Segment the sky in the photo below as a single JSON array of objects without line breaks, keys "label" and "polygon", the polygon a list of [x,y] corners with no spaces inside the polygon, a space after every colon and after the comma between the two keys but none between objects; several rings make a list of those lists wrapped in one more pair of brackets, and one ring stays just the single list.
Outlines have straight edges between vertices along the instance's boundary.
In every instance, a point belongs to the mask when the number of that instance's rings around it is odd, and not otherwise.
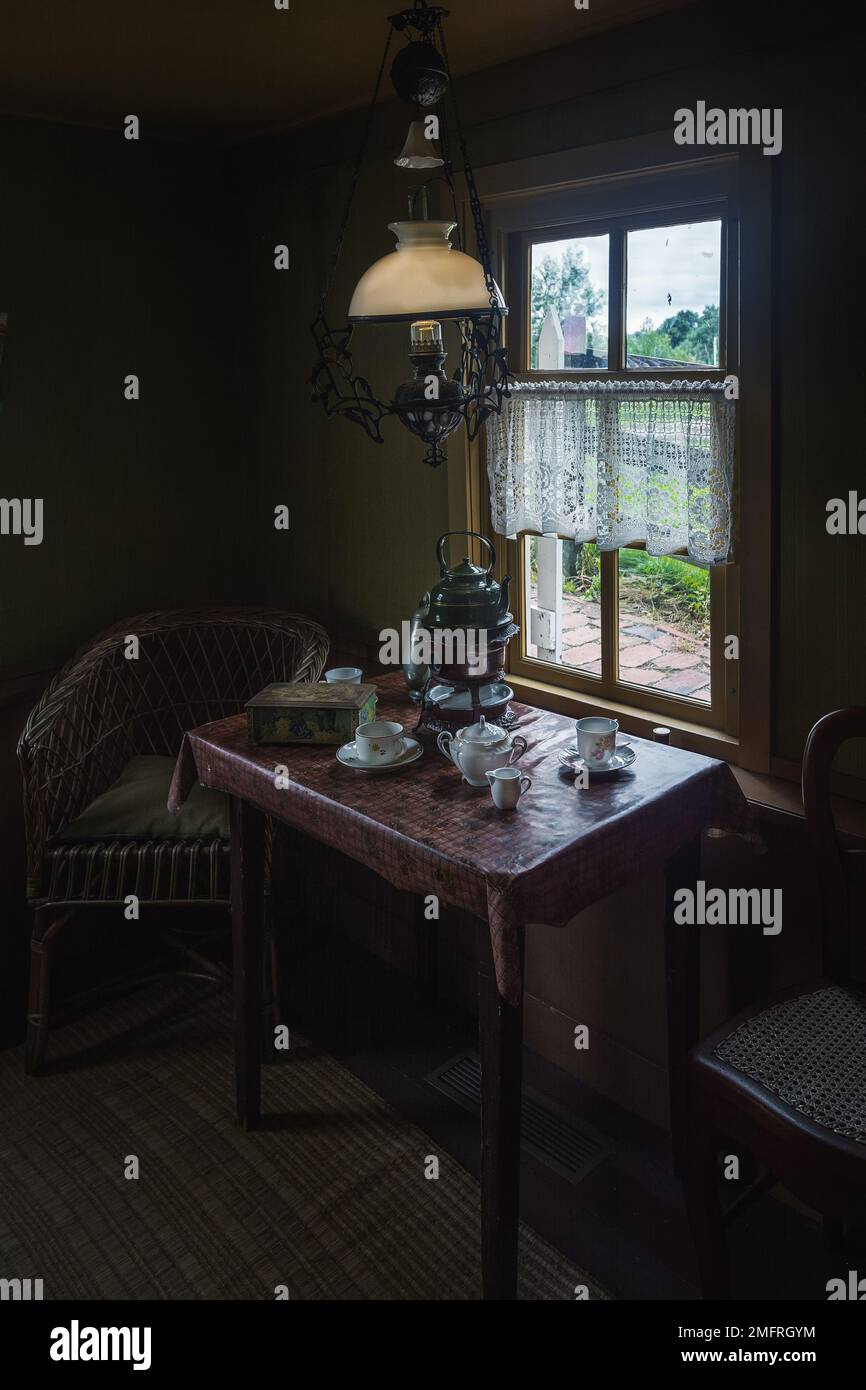
[{"label": "sky", "polygon": [[[699,312],[708,304],[719,305],[720,251],[721,223],[714,221],[636,231],[627,233],[627,281],[626,320],[628,333],[638,331],[648,316],[656,327],[683,308]],[[608,237],[576,238],[574,244],[582,249],[593,287],[608,291]],[[534,248],[534,259],[549,255],[561,257],[570,241],[547,242]],[[605,302],[604,321],[608,318]]]}]

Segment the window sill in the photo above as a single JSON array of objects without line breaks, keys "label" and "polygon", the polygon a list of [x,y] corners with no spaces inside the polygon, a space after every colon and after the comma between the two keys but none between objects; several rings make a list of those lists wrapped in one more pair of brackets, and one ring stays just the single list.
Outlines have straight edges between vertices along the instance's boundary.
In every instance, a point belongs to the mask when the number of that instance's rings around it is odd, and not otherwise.
[{"label": "window sill", "polygon": [[[794,763],[784,767],[789,776],[771,775],[752,771],[738,765],[739,745],[737,738],[681,719],[654,717],[645,710],[599,697],[594,698],[534,679],[508,674],[505,678],[519,700],[575,718],[591,714],[600,714],[618,718],[624,731],[652,739],[653,728],[661,726],[671,728],[675,745],[729,762],[736,780],[749,803],[774,813],[804,819],[799,779],[799,769]],[[845,835],[866,841],[866,803],[859,788],[850,787],[854,795],[834,794],[832,800],[837,829]]]},{"label": "window sill", "polygon": [[519,700],[575,718],[596,714],[618,718],[624,731],[651,739],[653,729],[660,726],[671,729],[675,745],[736,764],[739,760],[739,741],[729,734],[683,718],[656,715],[642,707],[631,706],[626,703],[567,689],[561,686],[507,672],[505,678]]},{"label": "window sill", "polygon": [[[751,804],[778,814],[793,816],[802,821],[805,815],[799,779],[790,779],[786,777],[756,774],[741,768],[732,768],[733,772],[744,795]],[[866,841],[866,802],[856,796],[833,794],[831,800],[837,832]]]}]

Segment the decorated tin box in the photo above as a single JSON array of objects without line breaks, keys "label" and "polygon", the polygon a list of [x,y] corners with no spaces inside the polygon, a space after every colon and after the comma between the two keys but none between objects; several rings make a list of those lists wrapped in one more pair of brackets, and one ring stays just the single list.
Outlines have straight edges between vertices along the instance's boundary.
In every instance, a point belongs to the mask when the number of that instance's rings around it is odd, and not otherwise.
[{"label": "decorated tin box", "polygon": [[324,683],[272,683],[246,704],[249,732],[252,741],[262,744],[320,744],[341,745],[352,740],[358,726],[375,718],[376,690],[373,685],[344,682]]}]

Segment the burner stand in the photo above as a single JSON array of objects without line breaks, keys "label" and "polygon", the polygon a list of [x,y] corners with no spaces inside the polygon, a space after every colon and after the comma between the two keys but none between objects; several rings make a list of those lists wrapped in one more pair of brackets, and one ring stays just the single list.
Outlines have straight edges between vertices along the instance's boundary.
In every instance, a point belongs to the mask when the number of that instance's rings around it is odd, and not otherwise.
[{"label": "burner stand", "polygon": [[[478,722],[482,714],[487,722],[507,730],[513,726],[516,718],[510,707],[511,696],[505,699],[485,704],[481,702],[481,691],[485,685],[496,684],[506,685],[504,681],[492,682],[489,676],[473,680],[453,682],[431,675],[422,693],[418,721],[413,732],[425,730],[436,734],[446,730],[451,732]],[[447,711],[429,696],[432,687],[447,685],[454,694],[468,692],[470,696],[470,709]]]}]

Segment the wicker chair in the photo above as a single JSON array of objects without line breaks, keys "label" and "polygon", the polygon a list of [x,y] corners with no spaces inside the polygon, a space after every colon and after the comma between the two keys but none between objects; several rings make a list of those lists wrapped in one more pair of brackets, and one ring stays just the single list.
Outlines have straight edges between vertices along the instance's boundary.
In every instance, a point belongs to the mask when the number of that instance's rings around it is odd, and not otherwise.
[{"label": "wicker chair", "polygon": [[[146,613],[112,626],[74,655],[53,680],[28,719],[17,748],[23,774],[28,901],[34,912],[25,1061],[29,1073],[39,1069],[47,1046],[50,947],[77,907],[112,904],[122,909],[130,894],[150,905],[230,906],[230,861],[226,802],[203,788],[195,817],[171,819],[165,805],[172,766],[186,730],[239,712],[255,692],[274,680],[316,681],[324,667],[330,643],[324,629],[306,617],[271,609],[204,608]],[[114,825],[117,804],[126,805],[126,823]],[[138,658],[128,656],[130,635],[138,639]],[[139,804],[146,792],[150,817],[142,820]]]},{"label": "wicker chair", "polygon": [[[830,795],[830,769],[835,751],[848,739],[866,736],[866,707],[835,711],[818,721],[808,737],[803,764],[803,800],[814,850],[822,913],[823,977],[744,1011],[694,1048],[689,1061],[689,1119],[686,1197],[704,1298],[729,1298],[730,1277],[725,1230],[728,1221],[777,1180],[823,1216],[828,1247],[837,1251],[842,1245],[847,1223],[861,1232],[866,1225],[866,994],[850,985],[853,933],[864,924],[856,919],[866,876],[866,852],[842,847],[835,832]],[[719,1152],[755,1159],[765,1172],[724,1211],[720,1202]]]}]

